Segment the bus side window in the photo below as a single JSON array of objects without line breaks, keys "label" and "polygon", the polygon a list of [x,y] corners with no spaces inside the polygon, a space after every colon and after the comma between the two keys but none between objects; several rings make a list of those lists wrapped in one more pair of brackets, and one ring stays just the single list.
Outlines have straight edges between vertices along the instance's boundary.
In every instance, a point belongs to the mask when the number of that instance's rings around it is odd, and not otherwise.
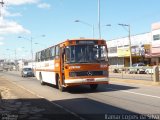
[{"label": "bus side window", "polygon": [[49,48],[45,50],[45,60],[49,60],[50,56],[50,48]]},{"label": "bus side window", "polygon": [[45,50],[41,51],[41,61],[44,61],[45,59]]},{"label": "bus side window", "polygon": [[35,60],[37,63],[38,59],[38,53],[36,53]]},{"label": "bus side window", "polygon": [[50,48],[50,60],[53,60],[55,57],[55,47],[54,46]]},{"label": "bus side window", "polygon": [[60,48],[61,47],[57,46],[56,46],[55,50],[56,48],[55,53],[55,58],[58,59],[60,55]]},{"label": "bus side window", "polygon": [[36,53],[38,54],[38,59],[37,57],[39,63],[41,60],[41,52]]}]

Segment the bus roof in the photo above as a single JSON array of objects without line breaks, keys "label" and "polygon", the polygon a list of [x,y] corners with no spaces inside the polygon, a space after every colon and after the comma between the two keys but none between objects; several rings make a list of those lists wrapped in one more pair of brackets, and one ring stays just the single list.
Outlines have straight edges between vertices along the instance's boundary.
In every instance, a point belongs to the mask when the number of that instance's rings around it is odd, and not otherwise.
[{"label": "bus roof", "polygon": [[66,40],[103,40],[105,39],[100,39],[92,38],[88,38],[80,37],[80,38],[68,39]]},{"label": "bus roof", "polygon": [[41,51],[44,50],[45,50],[52,47],[57,45],[61,45],[69,41],[91,41],[89,40],[96,41],[100,41],[98,40],[102,41],[106,41],[104,39],[100,39],[92,38],[87,38],[81,37],[79,38],[67,39],[60,43],[55,45],[52,45],[46,48],[36,52],[36,53]]}]

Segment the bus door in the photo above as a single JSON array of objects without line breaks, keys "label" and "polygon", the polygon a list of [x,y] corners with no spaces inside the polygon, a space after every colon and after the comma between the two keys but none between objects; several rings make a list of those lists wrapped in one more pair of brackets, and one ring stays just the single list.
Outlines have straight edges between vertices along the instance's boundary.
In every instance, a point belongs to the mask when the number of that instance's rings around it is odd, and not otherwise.
[{"label": "bus door", "polygon": [[64,75],[65,77],[64,69],[65,55],[65,49],[66,48],[62,47],[60,49],[61,56],[60,54],[61,57],[60,58],[61,63],[60,61],[61,64],[60,69],[60,73],[62,80],[62,85],[64,82],[64,78],[65,80]]},{"label": "bus door", "polygon": [[65,56],[65,48],[61,48],[61,54],[62,52],[61,61],[61,70],[64,75],[64,68]]}]

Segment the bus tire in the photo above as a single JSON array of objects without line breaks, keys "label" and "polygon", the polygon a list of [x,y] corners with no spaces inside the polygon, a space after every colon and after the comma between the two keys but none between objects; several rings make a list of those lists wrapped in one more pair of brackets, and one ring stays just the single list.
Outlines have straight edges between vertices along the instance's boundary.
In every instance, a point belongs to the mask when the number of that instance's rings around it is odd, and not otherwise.
[{"label": "bus tire", "polygon": [[40,84],[43,85],[45,85],[45,81],[44,83],[41,72],[39,75],[40,80]]},{"label": "bus tire", "polygon": [[98,84],[91,84],[90,87],[92,90],[96,90],[98,86]]},{"label": "bus tire", "polygon": [[57,81],[57,85],[58,89],[62,92],[64,91],[64,87],[63,87],[60,82],[60,78],[61,77],[57,76],[57,80],[55,81]]}]

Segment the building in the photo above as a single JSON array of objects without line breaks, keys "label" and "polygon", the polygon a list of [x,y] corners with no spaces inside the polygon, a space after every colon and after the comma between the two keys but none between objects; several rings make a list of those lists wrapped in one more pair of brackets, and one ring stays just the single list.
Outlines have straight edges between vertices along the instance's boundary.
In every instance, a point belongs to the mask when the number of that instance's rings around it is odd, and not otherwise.
[{"label": "building", "polygon": [[[151,65],[157,64],[158,66],[160,63],[160,23],[153,23],[151,27],[151,32],[149,32],[141,34],[134,35],[130,37],[131,41],[131,49],[132,63],[143,62],[146,64]],[[130,50],[129,41],[129,37],[122,37],[124,38],[120,38],[107,41],[108,46],[108,50],[109,54],[108,53],[110,65],[114,67],[128,67],[130,64]]]},{"label": "building", "polygon": [[151,34],[152,38],[152,42],[151,45],[152,43],[151,52],[152,53],[150,57],[151,57],[151,63],[155,64],[160,65],[160,22],[152,24],[152,29]]}]

